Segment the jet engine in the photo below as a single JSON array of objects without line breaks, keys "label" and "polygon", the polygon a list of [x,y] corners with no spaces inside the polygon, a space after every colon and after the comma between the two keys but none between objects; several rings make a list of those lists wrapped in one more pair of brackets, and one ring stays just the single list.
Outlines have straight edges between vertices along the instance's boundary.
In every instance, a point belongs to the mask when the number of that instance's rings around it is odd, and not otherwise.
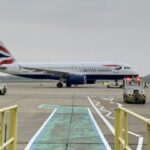
[{"label": "jet engine", "polygon": [[86,76],[84,75],[72,75],[67,78],[66,83],[72,85],[72,84],[76,85],[81,84],[86,84],[87,80]]}]

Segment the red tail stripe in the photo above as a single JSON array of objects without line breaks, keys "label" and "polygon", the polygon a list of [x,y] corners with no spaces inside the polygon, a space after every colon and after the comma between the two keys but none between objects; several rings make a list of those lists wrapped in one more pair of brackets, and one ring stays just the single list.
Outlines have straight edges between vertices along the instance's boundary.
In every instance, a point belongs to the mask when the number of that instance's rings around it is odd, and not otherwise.
[{"label": "red tail stripe", "polygon": [[8,50],[7,49],[7,48],[0,46],[0,51],[2,51],[10,54]]},{"label": "red tail stripe", "polygon": [[10,60],[5,60],[0,62],[0,65],[5,64],[11,64],[15,61],[12,59],[8,59]]}]

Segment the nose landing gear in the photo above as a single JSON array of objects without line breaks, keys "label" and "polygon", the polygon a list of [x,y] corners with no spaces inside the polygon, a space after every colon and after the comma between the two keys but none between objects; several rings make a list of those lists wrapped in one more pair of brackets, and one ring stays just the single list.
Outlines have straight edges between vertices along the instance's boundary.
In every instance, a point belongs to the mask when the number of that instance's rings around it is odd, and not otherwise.
[{"label": "nose landing gear", "polygon": [[119,80],[115,80],[115,86],[119,86],[118,81]]}]

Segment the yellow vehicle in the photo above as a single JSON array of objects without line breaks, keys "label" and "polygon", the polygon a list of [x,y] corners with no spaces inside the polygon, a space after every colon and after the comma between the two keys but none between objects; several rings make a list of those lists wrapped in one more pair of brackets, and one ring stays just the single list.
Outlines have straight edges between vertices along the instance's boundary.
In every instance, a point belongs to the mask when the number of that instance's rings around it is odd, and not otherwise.
[{"label": "yellow vehicle", "polygon": [[107,88],[122,88],[124,86],[122,85],[112,85],[110,82],[106,81],[102,83],[104,84],[103,85]]},{"label": "yellow vehicle", "polygon": [[111,84],[110,83],[105,81],[104,83],[103,81],[103,85],[108,88],[112,87],[111,86]]},{"label": "yellow vehicle", "polygon": [[145,104],[146,102],[146,96],[144,88],[144,85],[141,78],[137,77],[138,78],[125,78],[123,82],[124,82],[123,95],[124,102],[129,103],[138,103]]}]

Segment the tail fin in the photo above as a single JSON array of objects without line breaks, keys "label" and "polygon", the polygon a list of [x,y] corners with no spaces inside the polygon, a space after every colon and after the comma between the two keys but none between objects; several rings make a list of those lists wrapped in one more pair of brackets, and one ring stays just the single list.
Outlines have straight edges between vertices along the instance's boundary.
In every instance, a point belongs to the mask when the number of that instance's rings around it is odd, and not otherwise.
[{"label": "tail fin", "polygon": [[11,54],[1,41],[0,42],[0,65],[7,64],[11,64],[15,62],[15,60]]}]

